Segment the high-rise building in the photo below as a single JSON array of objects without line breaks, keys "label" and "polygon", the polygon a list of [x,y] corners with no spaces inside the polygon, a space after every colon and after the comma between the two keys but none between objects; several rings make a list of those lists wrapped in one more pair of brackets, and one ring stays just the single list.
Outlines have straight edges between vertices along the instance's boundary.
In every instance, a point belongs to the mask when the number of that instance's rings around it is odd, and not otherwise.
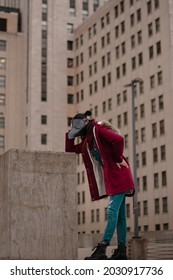
[{"label": "high-rise building", "polygon": [[[173,108],[172,60],[173,42],[172,29],[173,13],[173,6],[172,1],[146,0],[112,0],[108,1],[88,0],[48,0],[38,0],[4,1],[0,0],[0,152],[13,148],[20,148],[53,151],[64,151],[64,133],[70,127],[71,119],[76,112],[83,112],[88,109],[92,110],[94,118],[98,120],[105,119],[120,129],[125,141],[125,154],[133,167],[132,157],[133,138],[132,131],[132,87],[125,87],[134,80],[140,78],[140,82],[135,84],[135,116],[137,167],[139,226],[140,231],[173,230],[171,201],[173,200],[172,182],[173,134],[172,130]],[[88,189],[86,175],[81,156],[77,156],[77,175],[78,229],[79,233],[103,233],[106,221],[107,198],[96,202],[91,201]],[[128,198],[126,202],[127,210],[128,230],[133,232],[133,200]]]}]

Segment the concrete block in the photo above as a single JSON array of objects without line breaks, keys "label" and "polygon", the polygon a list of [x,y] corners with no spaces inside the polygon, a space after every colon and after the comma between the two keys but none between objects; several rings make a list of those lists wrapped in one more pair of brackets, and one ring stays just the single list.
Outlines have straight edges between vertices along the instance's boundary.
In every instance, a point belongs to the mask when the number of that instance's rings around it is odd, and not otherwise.
[{"label": "concrete block", "polygon": [[75,154],[18,150],[13,149],[0,156],[0,259],[58,259],[77,259],[77,223],[76,184],[76,159]]}]

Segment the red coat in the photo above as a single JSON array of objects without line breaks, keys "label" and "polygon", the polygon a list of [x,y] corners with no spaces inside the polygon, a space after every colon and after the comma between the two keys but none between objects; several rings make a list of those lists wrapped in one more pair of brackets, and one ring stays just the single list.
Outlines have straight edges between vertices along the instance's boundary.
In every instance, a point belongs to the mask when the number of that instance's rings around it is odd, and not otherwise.
[{"label": "red coat", "polygon": [[[124,138],[120,135],[107,128],[100,124],[94,122],[93,132],[85,138],[85,140],[78,144],[74,145],[74,139],[68,140],[68,132],[66,135],[66,152],[74,152],[78,154],[82,152],[83,159],[86,169],[89,184],[90,192],[92,200],[97,200],[107,196],[112,196],[123,192],[130,193],[126,195],[131,196],[135,188],[133,179],[130,168],[122,166],[119,168],[116,163],[120,163],[123,159],[127,161],[123,155],[124,142]],[[94,137],[103,162],[103,167],[92,157],[89,151],[89,144]]]}]

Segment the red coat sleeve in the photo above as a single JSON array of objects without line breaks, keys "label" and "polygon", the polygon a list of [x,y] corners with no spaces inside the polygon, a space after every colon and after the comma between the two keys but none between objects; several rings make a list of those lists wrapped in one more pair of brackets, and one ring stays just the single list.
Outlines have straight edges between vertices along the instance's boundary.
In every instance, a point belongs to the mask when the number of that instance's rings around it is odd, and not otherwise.
[{"label": "red coat sleeve", "polygon": [[80,154],[82,151],[82,147],[83,143],[82,142],[78,144],[74,144],[74,139],[69,139],[68,136],[68,131],[66,134],[65,151],[68,152],[73,152],[77,154]]},{"label": "red coat sleeve", "polygon": [[99,132],[100,136],[112,146],[112,148],[113,158],[115,162],[119,163],[123,161],[123,157],[124,143],[124,138],[120,135],[110,129],[109,129],[105,127],[101,127],[100,125]]}]

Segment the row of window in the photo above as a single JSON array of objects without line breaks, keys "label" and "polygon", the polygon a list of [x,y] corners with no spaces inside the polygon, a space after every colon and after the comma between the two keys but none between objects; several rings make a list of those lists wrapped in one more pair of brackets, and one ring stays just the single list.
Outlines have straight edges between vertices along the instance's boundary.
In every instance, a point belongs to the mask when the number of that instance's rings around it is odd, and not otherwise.
[{"label": "row of window", "polygon": [[[155,231],[165,230],[169,230],[169,225],[168,223],[164,223],[162,224],[155,224]],[[143,225],[145,226],[140,227],[142,226],[138,226],[138,231],[141,232],[142,230],[146,232],[149,231],[149,226],[147,225]],[[91,230],[91,234],[96,234],[100,233],[100,230]],[[127,232],[131,232],[132,231],[130,227],[127,227]],[[79,230],[78,234],[85,234],[86,232],[84,231],[80,232]],[[135,0],[138,1],[140,0]]]},{"label": "row of window", "polygon": [[[141,166],[143,167],[147,166],[147,153],[148,152],[144,151],[139,155],[139,153],[136,154],[136,164],[138,169],[140,167],[140,163],[141,161]],[[166,149],[165,145],[162,145],[160,148],[160,160],[165,161],[166,159]],[[159,162],[158,155],[158,148],[153,148],[153,163],[155,163]]]},{"label": "row of window", "polygon": [[[139,217],[143,214],[143,216],[147,216],[149,212],[148,209],[148,201],[146,200],[141,203],[141,202],[138,202],[138,215]],[[100,209],[96,208],[98,209],[91,209],[90,212],[90,221],[91,223],[100,222]],[[86,212],[84,211],[80,212],[78,212],[77,215],[78,225],[87,223],[86,222]],[[168,201],[167,197],[163,197],[162,200],[162,213],[168,213]],[[159,214],[160,212],[160,199],[158,198],[154,200],[155,212],[155,214]],[[130,218],[130,204],[126,204],[126,212],[127,218]],[[107,209],[105,206],[104,213],[104,219],[106,222],[107,218]],[[141,211],[141,205],[142,203],[143,208],[142,206],[143,213],[142,214]],[[134,216],[134,213],[133,214]]]},{"label": "row of window", "polygon": [[[163,197],[162,200],[162,213],[167,213],[168,211],[168,201],[167,197]],[[146,214],[147,216],[149,212],[148,210],[149,206],[148,208],[148,201],[146,200],[144,201],[143,202],[143,213],[144,217]],[[161,213],[159,212],[158,212],[158,203],[160,207],[160,204],[160,202],[159,204],[160,199],[156,199],[154,200],[155,210],[155,214]],[[141,216],[141,202],[138,202],[138,216]],[[127,211],[127,216],[129,219],[130,215],[130,211]],[[159,209],[160,212],[160,208]]]},{"label": "row of window", "polygon": [[[89,0],[82,0],[82,15],[83,21],[89,14]],[[74,0],[69,0],[69,15],[72,16],[76,16],[76,1]],[[97,11],[96,10],[99,6],[99,0],[93,0],[93,11]]]}]

